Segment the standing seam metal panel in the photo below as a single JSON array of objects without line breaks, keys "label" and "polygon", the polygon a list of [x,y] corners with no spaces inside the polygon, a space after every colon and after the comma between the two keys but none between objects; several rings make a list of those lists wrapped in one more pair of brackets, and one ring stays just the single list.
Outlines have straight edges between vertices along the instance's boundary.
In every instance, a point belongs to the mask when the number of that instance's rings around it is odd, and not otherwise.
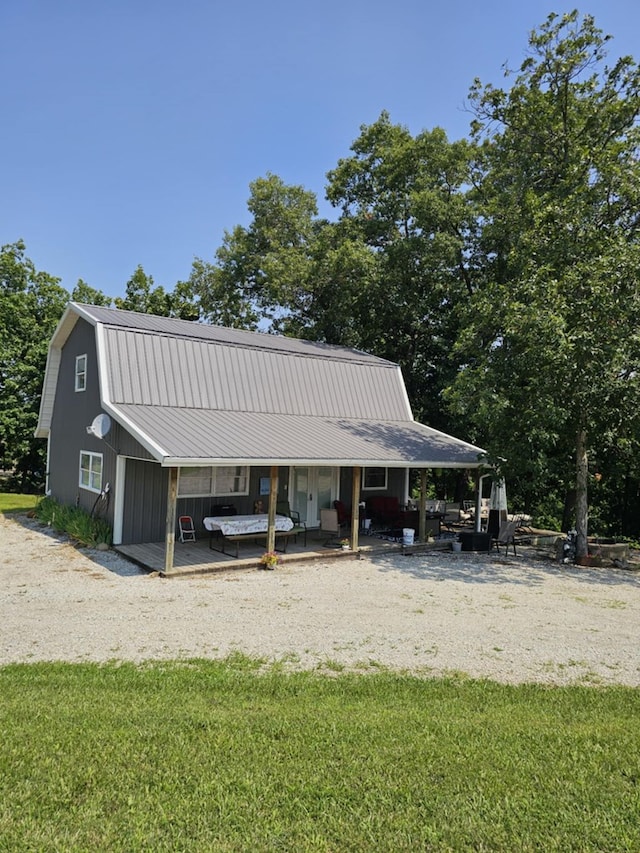
[{"label": "standing seam metal panel", "polygon": [[253,351],[191,340],[185,341],[110,330],[108,349],[111,367],[113,401],[126,403],[229,410],[373,418],[379,420],[405,418],[407,413],[401,379],[395,367],[363,364],[314,358],[302,358],[277,352]]}]

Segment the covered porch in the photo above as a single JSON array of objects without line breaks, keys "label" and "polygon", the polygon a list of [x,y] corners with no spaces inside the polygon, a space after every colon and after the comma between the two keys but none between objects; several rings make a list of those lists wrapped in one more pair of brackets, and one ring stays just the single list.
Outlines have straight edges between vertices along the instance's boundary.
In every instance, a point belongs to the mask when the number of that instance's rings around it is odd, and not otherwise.
[{"label": "covered porch", "polygon": [[[208,537],[200,536],[196,541],[174,542],[172,567],[166,568],[166,542],[155,542],[114,546],[117,551],[146,570],[156,572],[165,577],[177,577],[212,573],[234,569],[257,569],[260,565],[260,558],[266,549],[263,542],[246,541],[241,544],[238,559],[232,554],[210,549]],[[318,529],[311,529],[307,531],[306,544],[303,537],[288,542],[286,552],[279,554],[283,565],[289,562],[338,560],[348,561],[372,554],[388,552],[403,553],[437,550],[450,550],[452,535],[429,542],[415,542],[409,545],[365,534],[359,536],[357,548],[344,551],[336,544],[328,544],[327,533]]]},{"label": "covered porch", "polygon": [[[331,534],[325,529],[315,529],[313,523],[306,532],[304,548],[300,544],[301,536],[286,542],[286,549],[278,545],[276,526],[277,508],[283,497],[279,465],[270,465],[269,478],[264,478],[268,486],[264,518],[263,539],[240,536],[234,538],[243,539],[241,552],[237,542],[235,555],[220,553],[208,547],[210,537],[202,536],[209,552],[206,557],[199,548],[193,548],[193,554],[189,554],[188,546],[194,543],[179,541],[176,529],[180,473],[180,467],[169,468],[165,538],[163,543],[149,543],[120,545],[119,550],[126,556],[167,576],[174,574],[174,569],[181,569],[182,558],[187,558],[187,565],[204,565],[213,566],[230,561],[238,567],[240,558],[254,566],[266,551],[282,550],[298,559],[327,559],[328,552],[338,552],[338,546],[327,548],[327,542],[349,541],[348,554],[398,544],[404,527],[411,527],[415,546],[439,544],[439,533],[443,532],[443,547],[450,547],[448,540],[456,537],[451,528],[437,513],[427,513],[428,470],[433,467],[446,468],[475,467],[478,475],[481,464],[477,455],[472,459],[467,456],[464,464],[439,460],[440,464],[413,468],[420,474],[419,499],[410,510],[407,504],[409,467],[396,465],[396,470],[405,475],[404,494],[397,494],[392,498],[402,511],[390,525],[398,529],[386,531],[395,536],[379,537],[374,524],[370,529],[365,525],[366,504],[363,498],[363,473],[369,460],[362,460],[360,464],[335,466],[336,471],[348,474],[348,490],[351,500],[339,490],[325,503],[321,513],[334,513],[337,526]],[[341,501],[334,501],[333,497],[345,498],[349,503],[349,515],[345,523],[339,523],[338,512],[332,508]],[[477,486],[481,486],[482,476],[478,476]],[[335,483],[343,480],[339,472]],[[405,524],[402,519],[411,517]],[[434,525],[438,533],[434,537]]]}]

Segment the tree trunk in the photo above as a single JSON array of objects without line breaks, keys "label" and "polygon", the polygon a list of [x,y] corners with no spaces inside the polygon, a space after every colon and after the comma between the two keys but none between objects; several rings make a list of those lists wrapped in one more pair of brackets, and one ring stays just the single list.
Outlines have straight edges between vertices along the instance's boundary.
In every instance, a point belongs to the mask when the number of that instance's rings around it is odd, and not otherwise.
[{"label": "tree trunk", "polygon": [[576,444],[576,557],[586,556],[588,552],[587,538],[588,534],[588,465],[587,434],[585,428],[580,428],[577,433]]},{"label": "tree trunk", "polygon": [[566,492],[565,497],[561,530],[563,532],[567,532],[574,527],[574,522],[576,510],[576,492],[574,487]]}]

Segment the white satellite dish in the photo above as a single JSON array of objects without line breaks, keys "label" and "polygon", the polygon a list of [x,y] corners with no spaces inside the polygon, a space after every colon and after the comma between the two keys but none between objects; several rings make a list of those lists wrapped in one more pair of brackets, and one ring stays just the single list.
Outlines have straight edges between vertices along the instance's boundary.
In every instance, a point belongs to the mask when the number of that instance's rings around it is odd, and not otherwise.
[{"label": "white satellite dish", "polygon": [[108,433],[111,427],[111,418],[106,414],[102,413],[95,417],[90,426],[87,427],[87,433],[91,434],[100,439],[104,438]]}]

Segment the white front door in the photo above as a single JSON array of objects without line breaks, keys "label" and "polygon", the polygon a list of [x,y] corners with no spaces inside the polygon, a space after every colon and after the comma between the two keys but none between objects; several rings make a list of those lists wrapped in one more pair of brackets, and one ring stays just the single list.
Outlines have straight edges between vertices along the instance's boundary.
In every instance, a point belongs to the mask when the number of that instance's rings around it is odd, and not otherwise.
[{"label": "white front door", "polygon": [[310,527],[320,527],[320,509],[333,507],[333,501],[337,498],[338,478],[338,469],[330,467],[295,467],[291,469],[289,492],[291,508],[300,513],[300,518]]}]

